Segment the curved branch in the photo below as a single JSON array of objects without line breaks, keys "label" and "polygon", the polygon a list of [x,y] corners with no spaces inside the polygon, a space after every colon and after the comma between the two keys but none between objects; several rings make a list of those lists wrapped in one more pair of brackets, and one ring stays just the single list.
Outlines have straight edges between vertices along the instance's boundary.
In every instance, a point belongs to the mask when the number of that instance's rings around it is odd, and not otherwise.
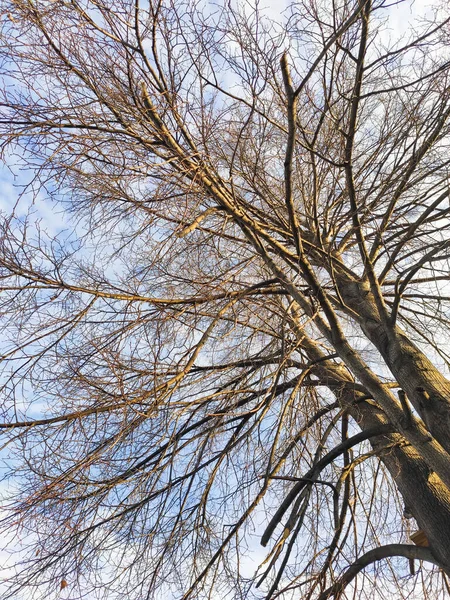
[{"label": "curved branch", "polygon": [[326,600],[334,596],[337,600],[345,588],[357,575],[361,571],[370,564],[383,559],[395,556],[401,556],[410,559],[417,559],[432,563],[441,568],[443,567],[434,557],[430,549],[426,547],[421,547],[409,544],[388,544],[370,550],[353,563],[339,579],[319,596],[318,600]]},{"label": "curved branch", "polygon": [[271,520],[261,538],[261,545],[266,546],[276,527],[279,523],[287,510],[297,496],[302,490],[311,480],[316,479],[319,473],[339,456],[347,450],[364,441],[377,436],[386,435],[393,432],[395,428],[390,424],[386,424],[371,428],[354,435],[338,445],[330,451],[312,467],[303,478],[298,478],[296,484],[287,495]]}]

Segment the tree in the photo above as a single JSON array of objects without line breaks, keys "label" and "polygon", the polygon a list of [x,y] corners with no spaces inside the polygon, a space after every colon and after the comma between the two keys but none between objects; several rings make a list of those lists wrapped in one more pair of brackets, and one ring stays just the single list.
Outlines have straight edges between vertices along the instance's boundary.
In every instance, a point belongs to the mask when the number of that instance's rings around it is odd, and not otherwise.
[{"label": "tree", "polygon": [[[256,3],[102,0],[2,0],[2,133],[4,157],[34,174],[23,191],[59,204],[71,220],[65,229],[49,236],[32,216],[4,215],[0,249],[3,394],[2,436],[14,457],[11,470],[19,490],[10,500],[4,526],[18,532],[26,549],[8,593],[12,597],[25,588],[48,599],[67,586],[72,596],[146,598],[260,597],[321,599],[402,592],[396,581],[408,574],[406,557],[429,565],[410,578],[423,598],[448,593],[450,521],[449,238],[449,8],[440,8],[399,41],[388,34],[390,4],[384,0],[306,0],[293,4],[276,20]],[[267,554],[254,578],[242,566],[242,557],[257,552],[259,542]],[[414,527],[403,513],[413,516],[430,547],[413,546],[406,534]]]}]

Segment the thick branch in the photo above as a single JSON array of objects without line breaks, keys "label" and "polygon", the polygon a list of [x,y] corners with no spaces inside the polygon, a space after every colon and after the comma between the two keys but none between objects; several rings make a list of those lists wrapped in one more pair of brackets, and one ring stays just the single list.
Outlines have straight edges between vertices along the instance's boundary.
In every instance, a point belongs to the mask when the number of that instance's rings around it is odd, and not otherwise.
[{"label": "thick branch", "polygon": [[399,556],[411,559],[417,559],[432,563],[441,568],[443,567],[434,557],[430,549],[413,545],[401,544],[390,544],[373,549],[362,556],[349,567],[336,583],[320,594],[318,600],[326,600],[332,597],[339,598],[347,585],[365,568],[372,563],[387,558],[395,556]]}]

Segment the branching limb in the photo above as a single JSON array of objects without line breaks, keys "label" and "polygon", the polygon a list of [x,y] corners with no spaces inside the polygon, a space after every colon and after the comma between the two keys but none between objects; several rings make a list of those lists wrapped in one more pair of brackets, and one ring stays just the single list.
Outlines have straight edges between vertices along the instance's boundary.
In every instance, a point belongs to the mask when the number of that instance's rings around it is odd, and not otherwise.
[{"label": "branching limb", "polygon": [[332,597],[338,599],[341,595],[348,584],[365,568],[369,565],[380,560],[396,556],[406,557],[404,558],[422,560],[433,564],[441,568],[443,567],[435,558],[429,548],[405,544],[390,544],[373,549],[362,556],[349,567],[336,583],[320,594],[318,600],[326,600]]}]

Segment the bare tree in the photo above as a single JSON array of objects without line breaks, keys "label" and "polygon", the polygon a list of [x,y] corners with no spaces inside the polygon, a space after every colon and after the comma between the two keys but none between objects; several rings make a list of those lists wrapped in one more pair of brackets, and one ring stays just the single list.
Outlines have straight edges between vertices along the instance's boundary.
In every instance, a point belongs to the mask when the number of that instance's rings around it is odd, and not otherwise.
[{"label": "bare tree", "polygon": [[[450,387],[449,379],[450,287],[449,262],[450,19],[444,6],[400,40],[390,37],[387,0],[305,0],[293,4],[276,20],[256,3],[231,4],[169,0],[2,0],[2,141],[8,164],[34,172],[24,191],[47,198],[70,216],[71,228],[50,237],[31,216],[4,215],[0,247],[2,343],[2,438],[13,456],[11,474],[18,489],[5,508],[4,527],[17,533],[22,544],[17,571],[5,597],[56,596],[67,586],[72,597],[113,598],[271,598],[406,597],[437,598],[450,593]],[[243,561],[263,550],[267,550],[254,577]],[[413,529],[421,529],[428,547],[414,545],[407,536]]]}]

